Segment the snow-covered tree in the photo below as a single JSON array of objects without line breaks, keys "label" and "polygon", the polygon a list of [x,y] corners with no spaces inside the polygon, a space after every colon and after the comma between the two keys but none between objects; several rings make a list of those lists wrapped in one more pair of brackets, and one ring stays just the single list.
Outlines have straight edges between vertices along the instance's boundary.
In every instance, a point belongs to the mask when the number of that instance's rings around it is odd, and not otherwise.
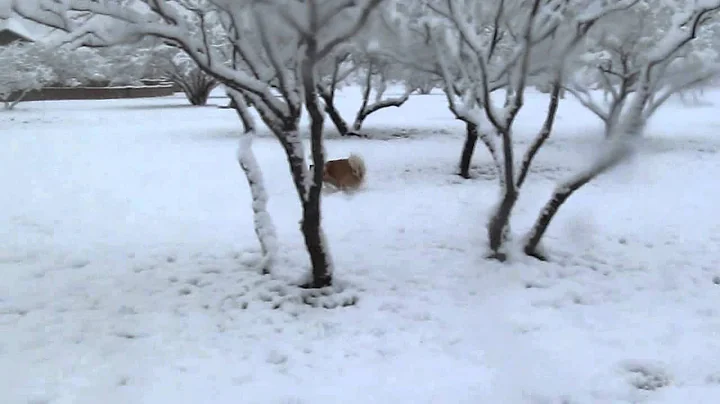
[{"label": "snow-covered tree", "polygon": [[[663,9],[658,11],[668,14],[667,29],[645,52],[633,72],[637,77],[633,83],[634,93],[625,110],[619,117],[609,137],[608,145],[588,167],[557,186],[549,200],[543,208],[525,240],[524,250],[526,254],[540,258],[544,258],[539,248],[540,241],[556,213],[572,194],[586,184],[617,165],[633,152],[635,141],[643,135],[648,121],[657,110],[667,99],[680,90],[707,79],[718,71],[718,66],[704,63],[694,66],[686,59],[688,53],[692,54],[694,41],[702,31],[704,25],[716,18],[720,8],[720,0],[698,0],[694,1],[674,0],[666,0],[659,4]],[[706,57],[714,57],[712,52]]]},{"label": "snow-covered tree", "polygon": [[[409,75],[407,69],[391,59],[373,51],[379,41],[385,42],[392,39],[378,34],[378,29],[373,29],[358,35],[351,43],[344,46],[334,55],[322,64],[320,84],[318,91],[325,105],[326,111],[342,136],[360,136],[364,122],[371,114],[390,107],[401,107],[420,84],[416,81],[413,85],[408,81]],[[348,124],[335,108],[334,101],[335,91],[341,86],[348,83],[359,84],[361,92],[361,104],[356,113],[352,124]],[[395,96],[387,96],[387,90],[390,85],[404,86],[403,93]]]},{"label": "snow-covered tree", "polygon": [[[558,106],[560,93],[577,64],[576,60],[593,29],[601,29],[619,15],[640,6],[639,0],[601,2],[592,0],[560,1],[550,0],[477,2],[460,0],[438,0],[427,3],[435,17],[423,23],[428,27],[445,80],[445,88],[451,110],[475,130],[489,151],[498,169],[502,196],[488,221],[488,240],[492,258],[504,259],[512,212],[535,156],[550,135]],[[525,253],[539,257],[538,244],[551,218],[571,193],[627,156],[626,135],[640,133],[649,117],[671,94],[713,72],[704,67],[692,72],[688,65],[678,66],[678,76],[669,81],[665,79],[679,53],[696,33],[698,26],[714,7],[714,1],[686,2],[665,1],[665,12],[672,16],[669,30],[640,60],[632,101],[614,131],[622,141],[613,141],[609,151],[601,154],[591,168],[558,188],[526,239]],[[524,93],[527,86],[545,79],[551,88],[548,109],[541,129],[524,154],[518,168],[515,158],[516,147],[513,141],[513,123],[524,103]],[[643,13],[627,13],[639,16]]]},{"label": "snow-covered tree", "polygon": [[0,47],[0,82],[0,100],[8,110],[12,109],[25,98],[28,92],[39,89],[54,80],[53,71],[41,63],[39,47],[33,44],[14,43],[9,45]]},{"label": "snow-covered tree", "polygon": [[[597,38],[608,37],[600,34],[611,26],[620,34],[629,27],[640,27],[642,22],[631,18],[649,18],[642,13],[647,2],[640,0],[621,0],[610,2],[590,0],[503,0],[484,2],[465,0],[426,0],[422,6],[417,2],[404,2],[404,9],[384,25],[395,29],[402,45],[384,51],[404,64],[432,74],[439,70],[444,80],[444,88],[450,109],[456,117],[466,123],[467,134],[461,160],[467,167],[477,139],[488,149],[499,174],[501,198],[490,217],[487,230],[491,257],[504,259],[512,212],[535,156],[551,134],[563,88],[577,90],[575,78],[589,70],[594,74],[609,51],[598,44]],[[714,68],[699,62],[686,47],[715,8],[715,1],[664,0],[658,9],[653,10],[655,20],[668,15],[667,28],[642,52],[635,48],[629,52],[638,61],[632,84],[634,96],[612,132],[618,134],[641,133],[648,118],[672,94],[714,74]],[[559,187],[526,238],[525,253],[539,257],[538,244],[551,218],[571,193],[627,156],[626,142],[613,140],[591,168]],[[529,84],[549,89],[548,109],[540,130],[519,161],[514,158],[518,148],[513,141],[513,124],[524,103],[524,91]],[[431,42],[435,55],[434,63],[429,61],[421,42]],[[423,6],[430,10],[417,18],[407,17]],[[618,16],[629,17],[630,21],[614,24]],[[704,51],[704,60],[710,59],[710,52]]]},{"label": "snow-covered tree", "polygon": [[[308,0],[301,2],[286,0],[245,1],[239,0],[129,0],[120,2],[79,0],[14,0],[14,11],[33,21],[67,31],[69,42],[103,46],[133,42],[148,36],[158,37],[180,48],[204,70],[231,90],[238,91],[251,102],[263,121],[276,137],[285,151],[293,181],[302,207],[301,229],[309,255],[312,269],[308,287],[323,287],[332,284],[333,264],[321,224],[321,194],[324,163],[323,130],[324,118],[317,94],[317,65],[360,31],[383,0]],[[310,117],[310,139],[313,170],[309,172],[299,131],[299,119],[303,106]],[[223,32],[224,46],[218,46],[210,40],[219,31]]]},{"label": "snow-covered tree", "polygon": [[[468,125],[468,139],[479,138],[489,151],[498,171],[501,188],[501,199],[491,216],[487,227],[490,256],[502,260],[506,258],[505,245],[508,238],[510,218],[520,190],[534,157],[551,132],[559,100],[559,94],[564,77],[567,59],[595,23],[610,12],[628,6],[629,2],[619,1],[610,6],[595,1],[517,0],[502,0],[491,2],[478,2],[467,0],[445,0],[428,2],[433,18],[425,21],[445,82],[445,90],[451,111]],[[546,118],[541,130],[526,152],[518,171],[515,160],[516,146],[513,140],[514,121],[524,104],[524,94],[534,77],[540,72],[551,75],[552,89]]]},{"label": "snow-covered tree", "polygon": [[[611,136],[631,96],[636,90],[640,71],[655,43],[663,37],[669,28],[675,12],[682,9],[683,5],[693,2],[654,0],[639,0],[633,7],[611,19],[607,19],[593,29],[586,41],[584,54],[578,59],[575,74],[567,83],[566,88],[577,100],[602,120],[604,124],[606,136]],[[680,84],[672,94],[689,85],[698,85],[712,78],[714,71],[706,68],[717,60],[710,41],[696,41],[691,45],[683,48],[663,63],[669,67],[655,71],[658,75],[656,83]],[[693,83],[673,83],[680,76],[688,77],[688,70],[694,70]],[[595,89],[602,90],[603,98],[598,98]]]},{"label": "snow-covered tree", "polygon": [[[518,33],[510,23],[517,25],[515,17],[521,19],[523,3],[512,0],[479,3],[463,1],[427,0],[423,2],[404,1],[399,4],[395,14],[385,21],[384,27],[393,33],[390,37],[395,38],[390,49],[385,44],[380,52],[410,69],[407,80],[412,86],[412,77],[418,76],[437,80],[446,95],[449,109],[455,118],[465,123],[466,134],[459,161],[459,176],[470,178],[470,166],[477,142],[481,140],[493,157],[498,173],[502,170],[495,143],[490,134],[492,125],[480,126],[478,120],[482,115],[473,114],[464,106],[465,102],[479,103],[481,95],[473,96],[476,91],[477,72],[473,72],[473,61],[482,56],[490,72],[487,77],[487,96],[500,97],[510,83],[509,78],[512,64],[518,62]],[[536,62],[532,56],[524,86],[536,83],[539,77],[547,77],[543,84],[551,90],[546,60],[548,49],[543,60]],[[458,13],[457,18],[476,35],[476,39],[484,45],[483,53],[470,47],[455,22],[456,15],[451,13]],[[553,33],[553,29],[548,29],[545,35],[534,40],[531,47],[535,54],[539,46],[549,42],[547,38]],[[551,2],[542,6],[549,9]],[[465,99],[469,96],[476,99]]]},{"label": "snow-covered tree", "polygon": [[347,136],[351,134],[349,125],[335,105],[335,97],[337,90],[349,83],[351,78],[358,68],[358,64],[353,62],[352,57],[356,50],[352,44],[346,44],[338,49],[320,63],[318,67],[318,93],[323,102],[325,111],[328,115],[341,136]]},{"label": "snow-covered tree", "polygon": [[192,105],[201,106],[206,105],[211,92],[216,88],[221,82],[201,69],[196,62],[183,51],[173,46],[163,44],[152,50],[152,59],[150,68],[154,76],[161,77],[177,85],[181,88],[187,99]]},{"label": "snow-covered tree", "polygon": [[244,127],[244,132],[241,138],[237,153],[237,160],[246,177],[252,196],[252,206],[255,231],[261,247],[262,258],[258,266],[262,274],[269,274],[273,266],[279,247],[274,223],[267,209],[268,197],[262,173],[252,149],[252,143],[256,130],[255,121],[248,108],[247,99],[241,92],[227,87],[226,92]]},{"label": "snow-covered tree", "polygon": [[[221,84],[219,80],[206,72],[188,55],[184,51],[168,41],[156,40],[157,44],[152,48],[152,55],[151,68],[155,76],[164,78],[180,87],[188,100],[193,105],[201,106],[206,104],[212,90]],[[204,12],[187,12],[182,15],[188,28],[199,30],[192,35],[202,35],[204,46],[211,48],[223,53],[225,58],[229,60],[229,43],[227,39],[227,33],[222,24],[209,24],[202,19],[208,15]]]},{"label": "snow-covered tree", "polygon": [[[361,87],[361,105],[357,112],[352,125],[352,133],[359,134],[365,121],[371,114],[390,107],[400,107],[407,101],[416,88],[405,81],[405,71],[401,65],[392,62],[392,60],[366,53],[357,55],[355,61],[360,67],[359,83]],[[386,96],[388,85],[401,84],[403,88],[403,93],[395,96]]]}]

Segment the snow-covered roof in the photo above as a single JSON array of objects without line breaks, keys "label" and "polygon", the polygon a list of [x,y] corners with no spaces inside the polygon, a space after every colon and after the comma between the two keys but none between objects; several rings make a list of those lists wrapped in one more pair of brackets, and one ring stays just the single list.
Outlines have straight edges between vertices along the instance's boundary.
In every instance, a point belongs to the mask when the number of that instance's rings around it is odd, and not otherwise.
[{"label": "snow-covered roof", "polygon": [[10,31],[18,36],[30,41],[35,41],[34,37],[21,22],[13,18],[8,18],[6,19],[0,19],[0,32],[5,31]]}]

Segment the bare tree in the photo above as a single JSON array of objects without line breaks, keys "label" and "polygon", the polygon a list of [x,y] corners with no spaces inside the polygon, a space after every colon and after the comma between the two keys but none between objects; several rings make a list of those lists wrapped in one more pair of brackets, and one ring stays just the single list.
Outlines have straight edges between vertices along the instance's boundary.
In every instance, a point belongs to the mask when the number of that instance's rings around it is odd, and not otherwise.
[{"label": "bare tree", "polygon": [[384,60],[376,56],[369,55],[357,56],[357,58],[363,72],[361,76],[361,105],[357,112],[352,125],[351,133],[355,134],[359,134],[366,119],[372,114],[381,110],[392,107],[400,107],[408,100],[410,96],[416,89],[408,83],[403,83],[404,87],[403,93],[397,96],[391,97],[385,97],[389,84],[401,81],[402,72],[398,71],[398,65],[388,60]]},{"label": "bare tree", "polygon": [[[489,151],[498,169],[501,188],[501,199],[491,216],[487,227],[490,257],[503,260],[507,257],[504,247],[509,235],[510,219],[522,185],[535,155],[550,135],[555,116],[567,58],[598,20],[612,11],[628,7],[633,1],[619,1],[612,6],[581,7],[595,2],[571,2],[548,0],[517,1],[503,0],[489,4],[482,4],[466,0],[445,0],[431,3],[430,7],[443,22],[432,25],[438,62],[442,69],[450,107],[482,135],[478,135]],[[516,172],[513,128],[516,117],[523,106],[526,87],[535,73],[551,71],[553,76],[550,103],[543,127],[525,154],[519,173]],[[539,60],[533,52],[540,44],[554,40],[553,53]],[[499,104],[492,93],[503,88],[504,96]],[[562,28],[562,35],[557,33]]]},{"label": "bare tree", "polygon": [[[156,43],[150,49],[151,58],[150,69],[154,71],[154,76],[159,76],[177,85],[183,92],[191,105],[200,106],[206,105],[211,92],[221,84],[220,80],[203,70],[195,61],[173,42],[154,38]],[[195,30],[202,30],[202,32],[192,32],[202,37],[204,46],[208,48],[214,48],[228,52],[227,45],[227,33],[216,20],[214,24],[207,21],[207,10],[200,8],[191,9],[182,15],[186,22],[186,26]]]},{"label": "bare tree", "polygon": [[152,66],[157,73],[164,78],[180,87],[191,105],[198,106],[205,106],[211,93],[221,82],[207,73],[200,68],[195,61],[190,58],[182,51],[173,46],[162,46],[154,50]]},{"label": "bare tree", "polygon": [[669,82],[664,75],[678,55],[683,53],[696,37],[703,23],[707,23],[720,9],[720,0],[711,0],[680,5],[671,2],[665,3],[666,10],[670,15],[670,27],[665,33],[643,56],[644,61],[637,69],[637,82],[635,86],[635,95],[629,105],[626,113],[616,125],[611,135],[608,146],[589,167],[558,185],[541,212],[526,238],[524,249],[526,254],[544,259],[543,255],[539,250],[539,243],[556,213],[572,194],[583,186],[623,161],[633,152],[634,140],[643,135],[647,122],[658,108],[673,94],[717,72],[716,66],[706,66],[693,71],[686,71]]},{"label": "bare tree", "polygon": [[[400,107],[408,100],[411,94],[415,91],[415,87],[406,85],[403,93],[397,96],[386,97],[388,85],[397,83],[406,84],[403,70],[391,60],[385,59],[366,50],[362,50],[359,45],[351,48],[345,47],[341,53],[334,57],[326,64],[330,71],[321,77],[321,83],[318,88],[318,92],[324,103],[327,112],[341,136],[362,136],[361,132],[364,122],[371,114],[390,107]],[[361,104],[351,125],[345,120],[337,109],[334,102],[336,91],[343,83],[356,78],[361,89]]]},{"label": "bare tree", "polygon": [[349,125],[337,108],[335,102],[336,92],[342,85],[357,69],[357,64],[352,62],[352,50],[344,47],[321,63],[320,69],[318,89],[318,93],[324,104],[324,110],[328,115],[341,136],[348,136],[352,134]]},{"label": "bare tree", "polygon": [[[604,21],[595,28],[588,38],[588,50],[579,61],[579,68],[568,82],[566,88],[577,100],[603,122],[606,138],[614,133],[622,115],[625,111],[631,95],[635,92],[639,84],[638,79],[646,61],[647,51],[667,33],[672,16],[683,7],[681,1],[671,7],[663,6],[663,2],[655,0],[645,0],[623,13]],[[688,70],[702,69],[708,64],[703,60],[698,60],[698,49],[688,46],[677,52],[664,63],[665,67],[656,71],[659,76],[657,83],[673,82],[677,76],[685,76]],[[696,80],[693,86],[701,85],[712,78],[712,72],[702,75],[695,75]],[[597,99],[595,88],[603,92],[603,100]],[[704,48],[708,50],[712,44],[705,44]]]},{"label": "bare tree", "polygon": [[[374,50],[373,54],[379,54],[384,58],[404,67],[408,72],[407,84],[411,88],[417,87],[413,78],[423,77],[436,82],[438,87],[442,88],[446,97],[449,109],[456,118],[464,123],[466,134],[459,161],[458,175],[469,180],[471,162],[478,139],[482,139],[497,166],[498,161],[496,151],[488,133],[479,130],[477,115],[472,116],[461,105],[466,87],[471,85],[460,68],[462,63],[445,63],[443,57],[434,50],[438,33],[437,20],[432,20],[433,24],[428,23],[427,17],[438,11],[443,5],[445,0],[436,3],[424,2],[410,2],[402,3],[402,8],[391,17],[387,16],[383,21],[383,29],[388,32],[382,35],[390,39],[383,42],[383,46],[379,49]],[[503,87],[507,82],[494,83],[490,91],[491,93]],[[497,44],[503,37],[496,36],[492,40]],[[493,56],[499,47],[495,46],[492,52]],[[462,41],[450,48],[461,46]],[[485,20],[484,25],[490,24]]]},{"label": "bare tree", "polygon": [[[152,0],[135,1],[131,4],[75,0],[59,2],[51,0],[15,0],[14,10],[28,19],[69,32],[68,41],[96,46],[106,46],[133,41],[148,36],[159,37],[181,48],[199,67],[231,89],[240,92],[251,102],[263,121],[277,138],[285,152],[295,188],[302,207],[301,229],[309,255],[312,269],[308,287],[320,288],[332,284],[333,264],[321,225],[321,192],[325,155],[323,145],[323,114],[318,102],[316,70],[318,64],[362,29],[382,0],[308,0],[300,3],[281,0],[253,1],[205,0],[188,0],[184,1]],[[309,173],[298,126],[303,105],[311,118],[310,134],[313,171]],[[219,29],[226,41],[223,47],[216,47],[209,39]]]}]

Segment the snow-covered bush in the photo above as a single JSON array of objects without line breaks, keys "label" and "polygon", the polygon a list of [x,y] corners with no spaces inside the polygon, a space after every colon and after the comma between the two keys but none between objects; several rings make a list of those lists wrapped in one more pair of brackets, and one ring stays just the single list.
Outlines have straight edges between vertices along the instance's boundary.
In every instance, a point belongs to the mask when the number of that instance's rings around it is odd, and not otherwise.
[{"label": "snow-covered bush", "polygon": [[[97,73],[107,79],[110,86],[139,86],[143,85],[141,79],[146,78],[152,56],[152,50],[148,41],[142,41],[137,43],[119,46],[115,46],[111,49],[107,48],[101,48],[97,49],[101,68]],[[95,72],[90,70],[91,74]]]},{"label": "snow-covered bush", "polygon": [[40,42],[33,45],[33,51],[38,63],[53,71],[54,80],[48,86],[66,87],[89,86],[106,86],[141,85],[141,79],[145,78],[150,54],[146,48],[139,45],[117,46],[111,50],[98,48],[81,47]]},{"label": "snow-covered bush", "polygon": [[104,73],[105,67],[105,62],[96,49],[84,48],[73,49],[67,46],[55,46],[48,44],[38,44],[38,57],[41,64],[52,71],[55,78],[50,85],[61,87],[73,87],[86,85],[92,82],[102,85],[107,84],[108,80]]},{"label": "snow-covered bush", "polygon": [[3,102],[5,109],[13,109],[26,95],[29,91],[39,89],[54,79],[53,71],[48,67],[43,65],[39,57],[38,46],[33,44],[15,43],[9,45],[0,47],[0,89],[0,101]]}]

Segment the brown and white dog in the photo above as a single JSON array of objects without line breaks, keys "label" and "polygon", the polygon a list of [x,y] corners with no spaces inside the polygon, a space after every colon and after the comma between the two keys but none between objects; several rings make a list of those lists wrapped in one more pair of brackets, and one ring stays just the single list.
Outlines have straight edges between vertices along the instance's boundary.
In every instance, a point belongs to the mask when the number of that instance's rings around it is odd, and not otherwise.
[{"label": "brown and white dog", "polygon": [[[348,158],[327,161],[324,166],[323,179],[324,184],[328,184],[340,191],[347,192],[356,191],[364,183],[366,174],[366,167],[363,158],[359,155],[351,153]],[[314,167],[311,164],[310,169]]]}]

